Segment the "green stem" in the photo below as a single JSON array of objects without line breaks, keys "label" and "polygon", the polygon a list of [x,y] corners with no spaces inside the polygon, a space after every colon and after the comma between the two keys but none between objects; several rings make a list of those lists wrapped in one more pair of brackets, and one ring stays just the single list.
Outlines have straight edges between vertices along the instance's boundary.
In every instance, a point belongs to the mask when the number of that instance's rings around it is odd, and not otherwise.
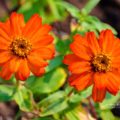
[{"label": "green stem", "polygon": [[82,10],[82,13],[85,14],[89,14],[93,9],[100,1],[101,0],[89,0],[88,2]]},{"label": "green stem", "polygon": [[52,12],[54,15],[55,16],[58,18],[60,18],[60,15],[59,15],[57,7],[55,3],[55,0],[47,0],[48,3]]},{"label": "green stem", "polygon": [[16,82],[15,87],[12,94],[13,97],[15,95],[16,93],[16,92],[18,89],[20,85],[19,81],[17,79]]}]

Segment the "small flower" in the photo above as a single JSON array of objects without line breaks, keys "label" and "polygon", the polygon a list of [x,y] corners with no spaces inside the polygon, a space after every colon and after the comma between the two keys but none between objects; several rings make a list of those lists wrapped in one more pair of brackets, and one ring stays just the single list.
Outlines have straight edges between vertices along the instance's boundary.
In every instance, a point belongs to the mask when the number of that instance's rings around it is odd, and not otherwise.
[{"label": "small flower", "polygon": [[74,40],[70,47],[73,53],[71,54],[66,55],[63,62],[67,65],[68,65],[68,68],[71,73],[71,77],[70,75],[69,80],[70,85],[75,87],[79,91],[84,89],[88,87],[93,84],[93,89],[92,96],[94,100],[94,101],[98,101],[101,102],[104,98],[106,94],[107,91],[114,95],[118,92],[120,84],[120,75],[119,71],[120,67],[120,42],[117,38],[116,39],[111,31],[112,30],[103,30],[100,34],[99,38],[96,38],[95,34],[93,32],[89,32],[83,37],[78,34],[74,36]]},{"label": "small flower", "polygon": [[50,29],[51,31],[51,26],[44,24],[46,25],[42,25],[42,19],[36,14],[31,17],[29,21],[25,24],[23,15],[22,14],[18,14],[14,12],[15,13],[12,13],[9,19],[4,23],[1,23],[0,21],[0,65],[2,68],[0,75],[1,77],[7,80],[9,80],[12,75],[14,74],[17,80],[25,80],[29,77],[30,73],[30,71],[36,76],[40,76],[44,74],[45,70],[45,66],[49,65],[48,64],[46,60],[52,59],[54,56],[54,51],[55,53],[53,42],[53,38],[49,33]]}]

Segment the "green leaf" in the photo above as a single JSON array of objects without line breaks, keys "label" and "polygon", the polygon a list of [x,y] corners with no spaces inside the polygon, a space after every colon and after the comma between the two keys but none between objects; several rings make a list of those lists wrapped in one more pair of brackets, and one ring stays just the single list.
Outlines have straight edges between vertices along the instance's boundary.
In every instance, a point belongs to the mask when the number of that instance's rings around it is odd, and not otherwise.
[{"label": "green leaf", "polygon": [[89,16],[87,20],[90,21],[97,30],[100,31],[104,29],[111,29],[115,35],[116,33],[117,35],[117,31],[111,26],[105,23],[101,22],[98,18],[93,16]]},{"label": "green leaf", "polygon": [[59,68],[55,69],[53,71],[49,72],[45,75],[43,77],[37,78],[33,76],[28,79],[26,83],[27,87],[30,88],[33,93],[43,94],[48,93],[50,93],[57,90],[58,89],[65,83],[67,75],[64,70],[63,68]]},{"label": "green leaf", "polygon": [[101,31],[102,30],[108,29],[113,30],[111,31],[115,34],[117,34],[117,31],[111,26],[107,24],[100,21],[97,17],[91,16],[85,16],[84,19],[84,21],[80,22],[82,21],[78,21],[82,24],[81,25],[85,30],[86,31],[95,31],[97,33]]},{"label": "green leaf", "polygon": [[[40,3],[38,2],[36,2],[32,0],[29,0],[23,4],[18,11],[20,13],[24,14],[25,20],[25,21],[29,21],[28,20],[33,14],[38,13],[39,13],[40,5]],[[35,6],[35,7],[34,8],[34,6]]]},{"label": "green leaf", "polygon": [[107,119],[112,120],[117,120],[110,110],[104,110],[100,112],[102,113],[101,114],[102,120],[109,120]]},{"label": "green leaf", "polygon": [[85,14],[89,14],[95,7],[100,1],[101,0],[89,0],[82,10],[82,13]]},{"label": "green leaf", "polygon": [[14,90],[14,87],[9,85],[0,85],[0,102],[6,101],[10,101],[12,99],[12,95]]},{"label": "green leaf", "polygon": [[103,110],[110,109],[114,107],[116,102],[120,99],[120,94],[119,92],[116,96],[110,95],[112,94],[107,93],[106,99],[101,103],[99,104],[101,109]]},{"label": "green leaf", "polygon": [[78,18],[79,18],[79,16],[80,10],[78,8],[71,4],[64,1],[62,2],[57,2],[55,3],[62,7],[66,9],[73,17]]},{"label": "green leaf", "polygon": [[70,99],[69,97],[69,102],[72,103],[78,103],[82,100],[90,96],[92,92],[92,86],[90,87],[85,90],[75,94],[71,95]]},{"label": "green leaf", "polygon": [[41,116],[46,116],[54,114],[62,111],[68,107],[67,97],[66,96],[65,92],[61,91],[59,91],[55,93],[42,100],[38,105],[40,107],[41,111]]},{"label": "green leaf", "polygon": [[14,96],[14,99],[19,106],[20,109],[24,111],[28,111],[28,112],[33,110],[33,106],[32,95],[31,91],[24,87],[25,86],[20,86],[16,92]]},{"label": "green leaf", "polygon": [[49,65],[46,69],[46,72],[50,72],[52,70],[56,68],[62,64],[63,56],[62,55],[58,55],[60,56],[56,56],[53,60],[50,61]]},{"label": "green leaf", "polygon": [[56,48],[56,49],[60,54],[65,55],[69,50],[69,46],[71,42],[71,40],[64,40],[64,41],[60,39],[57,39]]},{"label": "green leaf", "polygon": [[75,109],[68,111],[65,115],[68,120],[80,120],[79,114],[77,110]]},{"label": "green leaf", "polygon": [[47,117],[42,117],[33,119],[31,120],[55,120],[53,118]]}]

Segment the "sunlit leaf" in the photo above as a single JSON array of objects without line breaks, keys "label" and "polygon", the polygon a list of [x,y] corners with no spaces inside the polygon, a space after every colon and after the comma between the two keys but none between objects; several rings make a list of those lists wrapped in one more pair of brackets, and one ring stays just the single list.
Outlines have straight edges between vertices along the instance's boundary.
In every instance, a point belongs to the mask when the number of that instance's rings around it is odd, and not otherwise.
[{"label": "sunlit leaf", "polygon": [[39,78],[37,77],[31,76],[33,77],[31,77],[27,80],[26,85],[30,88],[32,92],[41,94],[42,92],[42,94],[45,93],[50,93],[57,90],[58,89],[63,85],[66,80],[67,75],[63,68],[56,68],[58,69],[54,69],[53,71],[46,73],[46,75],[43,75],[45,76]]},{"label": "sunlit leaf", "polygon": [[46,98],[42,100],[39,104],[39,106],[41,110],[41,115],[44,116],[51,115],[62,111],[68,107],[68,104],[65,92],[61,91],[59,91],[55,93],[51,95],[50,95]]},{"label": "sunlit leaf", "polygon": [[46,72],[48,72],[58,67],[62,64],[63,57],[64,56],[61,55],[57,56],[52,60],[50,62],[47,68],[46,67]]},{"label": "sunlit leaf", "polygon": [[88,97],[92,94],[92,86],[90,87],[85,90],[75,94],[74,92],[74,94],[70,96],[69,101],[72,103],[78,103],[82,100]]},{"label": "sunlit leaf", "polygon": [[116,96],[110,95],[112,94],[107,93],[106,99],[101,103],[100,102],[100,107],[102,110],[109,109],[113,108],[118,100],[120,99],[120,94],[119,92]]},{"label": "sunlit leaf", "polygon": [[26,88],[23,86],[21,86],[16,92],[15,96],[14,94],[14,99],[19,106],[20,109],[24,111],[32,111],[33,110],[33,106],[32,95],[31,91]]},{"label": "sunlit leaf", "polygon": [[78,18],[79,18],[79,16],[80,10],[78,8],[71,4],[64,1],[65,2],[56,2],[56,3],[67,10],[73,17]]},{"label": "sunlit leaf", "polygon": [[1,102],[6,101],[10,101],[12,99],[12,95],[15,88],[13,86],[7,85],[0,85],[0,100]]}]

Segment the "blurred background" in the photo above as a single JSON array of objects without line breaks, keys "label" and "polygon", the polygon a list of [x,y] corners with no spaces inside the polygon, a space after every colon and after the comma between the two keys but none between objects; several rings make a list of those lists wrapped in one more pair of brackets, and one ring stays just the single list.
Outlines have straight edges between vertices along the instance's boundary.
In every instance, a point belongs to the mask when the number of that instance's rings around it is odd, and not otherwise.
[{"label": "blurred background", "polygon": [[[0,0],[0,19],[3,21],[11,12],[15,11],[19,11],[23,12],[27,11],[28,16],[32,16],[30,15],[38,11],[38,6],[40,7],[44,7],[45,12],[48,13],[50,12],[50,8],[52,8],[47,4],[51,4],[51,0],[4,0]],[[118,32],[118,36],[120,36],[120,14],[120,0],[101,0],[99,3],[93,10],[90,14],[93,15],[97,16],[98,18],[104,22],[109,24],[115,28]],[[86,3],[89,0],[64,0],[72,4],[81,9],[82,8],[83,8]],[[70,23],[70,17],[68,17],[64,22],[57,24],[58,26],[56,27],[60,28],[61,27],[65,32],[69,32],[68,27]],[[33,10],[29,12],[29,10],[32,6],[28,3],[28,1],[32,1],[39,2],[39,4],[36,4],[33,2],[35,5],[33,6]],[[59,18],[59,15],[55,16]],[[27,5],[26,2],[26,1],[27,1]],[[40,13],[43,14],[45,13]],[[56,14],[58,13],[53,13]],[[41,8],[40,9],[41,11]]]}]

